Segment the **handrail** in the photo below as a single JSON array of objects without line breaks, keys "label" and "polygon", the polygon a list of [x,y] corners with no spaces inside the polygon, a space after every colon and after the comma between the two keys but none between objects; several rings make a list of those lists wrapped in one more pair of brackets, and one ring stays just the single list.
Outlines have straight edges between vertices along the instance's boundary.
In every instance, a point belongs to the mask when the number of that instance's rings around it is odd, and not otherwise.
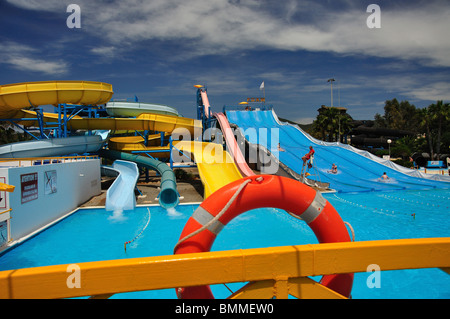
[{"label": "handrail", "polygon": [[369,265],[377,264],[382,271],[389,270],[427,268],[443,268],[447,273],[450,266],[450,237],[439,238],[405,239],[318,244],[224,251],[103,261],[82,263],[78,264],[80,284],[78,288],[69,288],[67,283],[72,274],[68,267],[74,265],[60,265],[2,271],[0,275],[0,298],[63,298],[85,296],[108,296],[116,293],[237,282],[251,282],[230,297],[257,298],[287,298],[289,294],[302,298],[342,298],[344,297],[308,278],[310,276],[343,273],[366,272]]},{"label": "handrail", "polygon": [[49,165],[51,162],[55,161],[59,161],[63,162],[70,161],[75,161],[93,159],[97,159],[100,157],[97,155],[85,155],[83,156],[70,156],[48,157],[40,157],[18,158],[0,158],[0,163],[11,162],[16,162],[20,163],[17,165],[22,166],[22,164],[22,162],[30,162],[28,163],[23,165],[24,166],[30,166],[34,165],[35,162],[40,161],[44,164],[44,161],[50,161]]},{"label": "handrail", "polygon": [[12,208],[10,208],[4,211],[0,211],[0,215],[7,213],[12,211]]}]

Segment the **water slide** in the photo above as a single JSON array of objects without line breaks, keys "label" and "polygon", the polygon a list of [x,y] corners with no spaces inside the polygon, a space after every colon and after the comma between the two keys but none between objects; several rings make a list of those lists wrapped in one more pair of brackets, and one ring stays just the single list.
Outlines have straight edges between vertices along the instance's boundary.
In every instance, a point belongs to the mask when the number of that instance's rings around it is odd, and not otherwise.
[{"label": "water slide", "polygon": [[175,116],[179,116],[178,111],[174,108],[166,105],[149,103],[133,102],[129,102],[114,101],[106,103],[106,111],[109,116],[116,117],[136,117],[144,113],[150,113],[163,114]]},{"label": "water slide", "polygon": [[1,85],[0,88],[0,118],[14,118],[18,111],[20,115],[20,110],[29,107],[35,107],[43,105],[54,105],[68,103],[82,105],[97,105],[105,103],[109,101],[113,94],[112,85],[103,82],[81,81],[45,81],[41,82],[31,82]]},{"label": "water slide", "polygon": [[[109,149],[126,152],[141,151],[151,151],[152,157],[161,158],[166,158],[170,157],[170,145],[160,146],[161,142],[161,134],[153,134],[148,137],[148,146],[145,145],[143,136],[134,136],[114,137],[110,138],[108,144]],[[168,134],[165,135],[168,136]]]},{"label": "water slide", "polygon": [[112,185],[107,189],[105,208],[108,211],[121,212],[125,210],[133,210],[136,205],[136,200],[134,192],[134,189],[139,177],[139,171],[136,163],[128,161],[116,160],[113,164],[113,169],[119,173]]},{"label": "water slide", "polygon": [[[17,123],[27,126],[38,126],[37,121],[27,121],[26,118],[36,118],[36,113],[25,109],[44,105],[54,105],[66,103],[81,105],[95,105],[107,103],[111,98],[113,94],[112,86],[108,83],[85,81],[45,81],[43,82],[33,82],[10,84],[0,86],[0,118],[8,118],[25,119]],[[187,129],[192,134],[201,127],[201,121],[180,117],[173,114],[141,114],[136,118],[83,118],[79,116],[72,117],[68,123],[68,129],[75,130],[79,129],[96,130],[150,130],[170,132],[178,128]],[[58,114],[52,113],[44,113],[44,122],[54,122],[58,118]],[[149,113],[151,112],[147,104],[147,109]]]},{"label": "water slide", "polygon": [[205,116],[208,117],[209,117],[209,113],[210,105],[208,97],[206,91],[202,91],[204,90],[200,91],[201,96],[203,103],[203,104],[205,111]]},{"label": "water slide", "polygon": [[[148,130],[167,132],[171,132],[177,129],[184,129],[193,135],[201,131],[202,126],[201,121],[177,116],[161,114],[155,114],[149,113],[140,115],[136,118],[85,118],[75,115],[67,123],[67,128],[70,130],[84,129],[89,130],[137,130],[141,131]],[[23,120],[17,123],[27,126],[39,126],[36,120],[25,120],[28,118],[36,118],[35,112],[24,110],[20,110],[15,113],[16,117]],[[47,122],[55,122],[58,118],[58,114],[54,113],[43,113],[44,127]]]},{"label": "water slide", "polygon": [[76,136],[65,138],[58,138],[39,140],[27,141],[8,144],[0,146],[0,158],[17,158],[40,157],[44,156],[48,157],[55,156],[62,156],[74,154],[81,154],[93,152],[97,152],[102,147],[105,142],[100,135],[94,135],[90,136],[84,135],[86,136]]},{"label": "water slide", "polygon": [[[226,117],[223,113],[216,113],[216,112],[211,115],[216,118],[219,124],[224,137],[229,155],[225,150],[223,156],[227,157],[231,155],[239,171],[242,176],[250,176],[255,175],[254,173],[247,164],[241,150],[236,141],[233,130],[232,130]],[[203,86],[201,85],[196,85],[200,92],[201,100],[202,104],[204,108],[204,113],[208,118],[209,116],[211,106],[208,98],[206,90],[202,90]],[[232,166],[229,171],[231,176],[235,176],[235,172]],[[206,144],[201,147],[206,147]],[[231,177],[232,181],[234,177]]]},{"label": "water slide", "polygon": [[[0,85],[0,118],[11,118],[22,119],[18,123],[27,126],[38,126],[35,112],[26,110],[26,108],[44,105],[55,105],[64,103],[82,105],[95,105],[107,103],[113,95],[112,86],[108,83],[84,81],[47,81],[45,82],[32,82],[4,85]],[[201,121],[184,118],[175,115],[159,114],[141,114],[136,118],[84,118],[74,115],[67,123],[67,129],[72,130],[84,129],[93,130],[149,130],[169,132],[179,129],[195,134],[202,129]],[[62,138],[23,143],[16,143],[8,145],[2,150],[7,157],[29,156],[49,156],[62,155],[57,150],[69,153],[93,151],[90,147],[92,141],[100,141],[98,136],[90,137],[78,137]],[[176,206],[179,202],[174,172],[164,163],[140,156],[111,151],[102,151],[102,156],[129,161],[157,170],[162,175],[159,199],[161,206],[168,208]],[[44,113],[43,119],[45,127],[47,122],[55,122],[58,118],[58,114],[52,113]],[[85,139],[85,145],[78,145],[81,139]]]},{"label": "water slide", "polygon": [[205,199],[220,188],[230,183],[243,177],[230,154],[224,150],[221,144],[192,141],[180,141],[175,144],[176,148],[184,153],[189,153],[193,156],[197,166],[201,180],[204,186],[204,197]]},{"label": "water slide", "polygon": [[[373,160],[338,144],[326,143],[315,140],[297,127],[280,123],[274,111],[227,111],[228,121],[237,125],[249,143],[261,145],[266,148],[282,162],[299,175],[301,173],[302,163],[301,157],[309,151],[309,146],[313,146],[316,152],[314,158],[314,164],[318,171],[321,182],[329,183],[331,188],[341,192],[385,191],[389,190],[446,188],[450,187],[449,183],[411,176]],[[338,168],[338,174],[329,173],[334,162]],[[379,178],[385,171],[390,179],[384,182]],[[285,151],[277,151],[278,142]]]},{"label": "water slide", "polygon": [[234,134],[226,117],[223,113],[213,113],[213,116],[217,119],[223,133],[227,147],[227,149],[234,160],[239,170],[243,176],[250,176],[255,175],[248,165],[236,140]]},{"label": "water slide", "polygon": [[160,205],[164,208],[171,208],[177,206],[179,202],[179,196],[176,184],[176,178],[174,173],[167,164],[151,158],[112,150],[100,150],[99,155],[103,157],[115,160],[121,160],[133,162],[140,166],[149,168],[157,171],[161,176],[160,193],[158,197]]}]

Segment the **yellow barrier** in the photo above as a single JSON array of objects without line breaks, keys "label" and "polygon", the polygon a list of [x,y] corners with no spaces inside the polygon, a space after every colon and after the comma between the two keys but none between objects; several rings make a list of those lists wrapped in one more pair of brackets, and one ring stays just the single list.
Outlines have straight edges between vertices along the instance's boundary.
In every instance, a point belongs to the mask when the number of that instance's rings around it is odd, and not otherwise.
[{"label": "yellow barrier", "polygon": [[299,298],[344,298],[307,277],[312,276],[341,273],[366,272],[367,265],[376,264],[383,270],[390,270],[424,268],[443,268],[446,272],[450,266],[450,238],[425,238],[423,239],[408,239],[319,244],[225,251],[104,261],[97,262],[79,263],[80,288],[68,288],[68,279],[72,274],[67,265],[60,265],[4,271],[0,272],[0,298],[62,298],[82,296],[94,296],[107,297],[116,293],[237,282],[251,282],[234,294],[230,298],[287,298],[289,294]]},{"label": "yellow barrier", "polygon": [[40,162],[40,164],[44,163],[48,160],[48,164],[53,163],[63,163],[77,161],[81,161],[93,159],[99,159],[98,155],[86,155],[82,156],[75,156],[53,157],[41,157],[19,158],[0,158],[0,163],[7,162],[14,162],[18,164],[18,166],[30,166],[35,165],[36,162]]}]

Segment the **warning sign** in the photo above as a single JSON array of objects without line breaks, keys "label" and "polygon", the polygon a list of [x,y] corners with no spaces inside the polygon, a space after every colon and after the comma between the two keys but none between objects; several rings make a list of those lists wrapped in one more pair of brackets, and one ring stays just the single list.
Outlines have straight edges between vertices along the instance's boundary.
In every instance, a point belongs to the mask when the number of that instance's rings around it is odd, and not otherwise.
[{"label": "warning sign", "polygon": [[21,202],[22,204],[36,199],[38,198],[38,174],[36,173],[31,173],[29,174],[25,174],[21,175]]},{"label": "warning sign", "polygon": [[45,195],[52,194],[57,192],[57,178],[56,170],[51,170],[53,171],[46,171],[45,174],[45,186],[44,191]]}]

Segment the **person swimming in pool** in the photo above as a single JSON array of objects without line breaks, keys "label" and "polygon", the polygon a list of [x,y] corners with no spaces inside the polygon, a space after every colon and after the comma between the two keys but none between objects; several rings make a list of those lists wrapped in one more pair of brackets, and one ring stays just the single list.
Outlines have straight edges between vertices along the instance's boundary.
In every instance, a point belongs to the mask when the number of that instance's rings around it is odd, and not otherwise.
[{"label": "person swimming in pool", "polygon": [[385,171],[381,177],[381,180],[388,180],[389,178],[386,173]]}]

